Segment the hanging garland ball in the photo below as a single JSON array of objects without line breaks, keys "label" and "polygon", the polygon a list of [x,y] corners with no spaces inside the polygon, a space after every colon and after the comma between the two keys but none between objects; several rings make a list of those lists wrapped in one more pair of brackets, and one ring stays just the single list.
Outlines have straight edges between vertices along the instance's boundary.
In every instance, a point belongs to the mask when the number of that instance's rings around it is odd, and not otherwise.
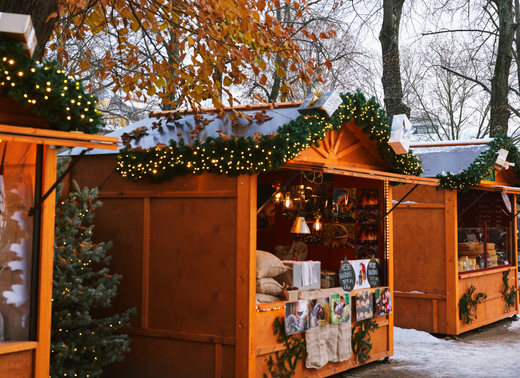
[{"label": "hanging garland ball", "polygon": [[79,131],[91,134],[97,133],[103,124],[101,113],[96,110],[97,98],[87,93],[81,82],[76,80],[71,76],[67,76],[64,70],[59,67],[56,62],[50,62],[40,63],[24,56],[23,48],[19,43],[2,41],[0,45],[0,96],[10,98],[19,102],[22,106],[31,108],[32,113],[46,119],[51,129],[66,131]]},{"label": "hanging garland ball", "polygon": [[154,147],[146,149],[126,147],[122,149],[117,157],[117,172],[129,180],[137,181],[147,178],[154,183],[159,183],[177,176],[207,172],[234,176],[280,170],[281,165],[297,156],[300,152],[313,146],[319,147],[319,143],[330,130],[339,131],[344,123],[348,123],[353,120],[371,140],[376,141],[378,151],[381,157],[390,163],[391,172],[419,176],[423,173],[419,159],[411,152],[397,156],[388,144],[390,133],[389,118],[373,97],[367,101],[361,91],[353,94],[349,93],[341,95],[343,103],[330,118],[325,118],[317,110],[309,115],[303,115],[278,128],[275,135],[262,135],[261,139],[256,141],[252,137],[223,140],[219,138],[208,137],[203,143],[197,140],[190,146],[182,139],[178,143],[172,139],[167,147]]}]

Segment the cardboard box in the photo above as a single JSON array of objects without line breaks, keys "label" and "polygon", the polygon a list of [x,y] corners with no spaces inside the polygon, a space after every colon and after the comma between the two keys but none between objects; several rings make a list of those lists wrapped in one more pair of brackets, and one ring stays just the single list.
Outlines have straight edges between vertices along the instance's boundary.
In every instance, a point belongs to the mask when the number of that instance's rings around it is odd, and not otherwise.
[{"label": "cardboard box", "polygon": [[411,136],[414,130],[412,125],[408,119],[405,114],[394,115],[392,121],[391,134],[389,140],[389,144],[396,154],[404,154],[408,153],[410,145],[411,140]]},{"label": "cardboard box", "polygon": [[284,283],[290,286],[296,287],[300,290],[313,290],[321,288],[321,279],[320,274],[321,262],[317,261],[313,261],[316,275],[316,280],[317,282],[311,285],[302,285],[302,262],[298,261],[283,261],[284,264],[290,268],[286,272],[273,278],[282,285]]},{"label": "cardboard box", "polygon": [[25,15],[1,12],[0,13],[0,33],[2,33],[2,38],[11,40],[22,44],[27,54],[32,58],[37,42],[35,32],[30,15]]}]

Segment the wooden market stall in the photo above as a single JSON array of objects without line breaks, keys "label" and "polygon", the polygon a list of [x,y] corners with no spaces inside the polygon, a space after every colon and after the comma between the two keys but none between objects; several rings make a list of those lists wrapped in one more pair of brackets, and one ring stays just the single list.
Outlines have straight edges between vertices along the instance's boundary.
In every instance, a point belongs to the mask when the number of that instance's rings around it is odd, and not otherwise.
[{"label": "wooden market stall", "polygon": [[[111,269],[124,276],[111,310],[117,313],[135,305],[139,314],[127,331],[133,339],[131,354],[122,362],[106,367],[106,374],[111,377],[257,377],[270,376],[267,361],[285,348],[273,333],[275,317],[284,318],[284,301],[262,304],[255,304],[257,248],[273,252],[277,244],[291,244],[293,237],[289,231],[294,220],[285,219],[282,205],[271,206],[268,222],[262,213],[257,220],[257,211],[274,192],[272,184],[277,181],[288,185],[286,191],[315,175],[325,176],[331,186],[372,191],[375,207],[380,215],[389,210],[393,189],[387,182],[417,183],[436,185],[438,180],[391,173],[393,163],[412,171],[418,167],[412,155],[389,161],[381,158],[378,151],[384,141],[382,113],[373,102],[367,103],[360,94],[347,97],[333,118],[301,117],[297,110],[298,103],[236,107],[233,111],[240,116],[235,121],[210,109],[198,114],[173,112],[153,113],[149,118],[109,134],[122,138],[129,148],[121,151],[116,159],[111,153],[95,150],[88,152],[70,175],[81,186],[100,187],[99,196],[104,205],[97,211],[95,240],[113,241]],[[392,213],[384,221],[375,217],[378,257],[385,273],[381,285],[393,288]],[[321,261],[323,269],[337,270],[345,255],[354,262],[357,254],[353,245],[308,246],[309,259]],[[393,355],[393,314],[374,318],[380,327],[372,336],[373,348],[370,361]],[[332,375],[359,365],[353,356],[346,361],[327,364],[320,369],[306,369],[304,361],[297,363],[296,377]],[[282,155],[280,168],[273,159],[281,145],[289,151],[293,146],[302,152]],[[323,214],[325,226],[331,223],[330,214]],[[276,167],[270,173],[262,165],[268,163]],[[250,170],[262,171],[254,175],[243,174]],[[302,139],[293,139],[302,129]],[[194,141],[192,145],[185,145],[181,140]],[[274,228],[265,227],[274,220]],[[114,174],[117,159],[118,174]]]},{"label": "wooden market stall", "polygon": [[[456,335],[497,321],[519,313],[518,295],[508,291],[515,303],[507,307],[503,292],[506,288],[502,279],[507,275],[508,286],[518,290],[517,229],[516,216],[517,212],[518,177],[512,168],[499,170],[491,169],[479,184],[467,184],[471,175],[490,159],[492,167],[498,148],[491,140],[477,140],[465,142],[423,143],[411,147],[422,162],[425,177],[434,177],[441,173],[441,183],[446,189],[421,186],[409,193],[413,187],[407,185],[394,188],[394,200],[405,200],[394,210],[394,249],[399,252],[394,253],[395,292],[395,326],[443,334]],[[469,315],[458,306],[467,307],[466,296],[472,287],[476,288],[471,296],[474,301],[479,293],[487,295],[477,306],[476,312],[472,309]],[[510,154],[511,158],[517,159],[515,154]]]},{"label": "wooden market stall", "polygon": [[[35,34],[25,33],[24,25],[32,27],[29,16],[4,14],[0,26],[3,33],[0,44],[0,378],[49,377],[49,364],[51,352],[51,327],[55,217],[55,190],[57,162],[57,146],[96,148],[117,150],[119,142],[114,138],[62,131],[56,129],[70,129],[71,123],[77,129],[89,132],[89,127],[96,127],[100,123],[91,97],[88,105],[83,104],[80,110],[70,112],[65,102],[86,95],[79,82],[65,78],[64,72],[51,65],[38,64],[26,56],[35,48],[35,41],[26,41],[25,54],[19,42],[10,42],[11,37],[17,41]],[[64,79],[77,88],[66,93]],[[17,32],[9,33],[9,27],[14,27]]]}]

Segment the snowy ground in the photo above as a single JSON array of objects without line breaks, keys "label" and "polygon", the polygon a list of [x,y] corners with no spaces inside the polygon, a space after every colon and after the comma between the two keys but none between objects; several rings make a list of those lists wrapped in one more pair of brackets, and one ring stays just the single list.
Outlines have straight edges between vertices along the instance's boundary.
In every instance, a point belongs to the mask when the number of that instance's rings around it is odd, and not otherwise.
[{"label": "snowy ground", "polygon": [[503,320],[493,325],[486,326],[481,331],[477,330],[461,335],[458,340],[448,340],[437,338],[427,333],[409,329],[394,328],[394,356],[390,358],[390,365],[379,362],[372,363],[365,366],[348,371],[343,377],[427,378],[448,377],[499,377],[503,378],[514,377],[520,377],[520,321]]}]

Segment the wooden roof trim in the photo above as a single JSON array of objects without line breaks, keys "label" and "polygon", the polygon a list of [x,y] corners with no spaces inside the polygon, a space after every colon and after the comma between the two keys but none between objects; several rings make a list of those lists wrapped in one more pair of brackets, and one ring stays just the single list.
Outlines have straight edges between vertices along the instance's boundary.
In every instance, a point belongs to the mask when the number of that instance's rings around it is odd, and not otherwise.
[{"label": "wooden roof trim", "polygon": [[474,145],[489,144],[494,138],[485,138],[487,139],[465,140],[442,141],[434,142],[412,142],[410,145],[411,148],[418,148],[437,147],[460,146],[470,145]]},{"label": "wooden roof trim", "polygon": [[389,162],[383,159],[380,155],[377,149],[375,142],[371,141],[368,136],[364,134],[361,128],[355,124],[354,119],[353,119],[348,123],[343,123],[343,126],[347,126],[350,131],[362,142],[365,147],[374,158],[384,167],[390,168]]},{"label": "wooden roof trim", "polygon": [[520,187],[505,186],[501,185],[495,185],[481,184],[472,188],[472,189],[488,191],[501,192],[515,194],[520,194]]},{"label": "wooden roof trim", "polygon": [[7,141],[16,141],[32,143],[73,147],[80,147],[104,149],[115,150],[119,148],[118,138],[89,134],[41,129],[26,127],[22,127],[0,124],[0,139]]},{"label": "wooden roof trim", "polygon": [[[230,111],[235,110],[239,111],[250,110],[267,110],[279,108],[284,108],[297,107],[301,105],[302,101],[296,102],[287,102],[266,104],[244,105],[237,106],[233,107],[223,107],[222,110],[225,111]],[[149,113],[149,118],[158,117],[173,115],[177,113],[186,114],[198,114],[217,113],[222,109],[216,108],[207,108],[203,109],[197,110],[192,109],[186,110],[174,110],[154,112]]]},{"label": "wooden roof trim", "polygon": [[312,171],[318,171],[324,173],[329,173],[348,176],[352,176],[391,181],[409,184],[416,184],[434,186],[439,186],[439,179],[405,175],[382,171],[337,165],[311,162],[308,163],[304,162],[289,162],[281,166],[282,168],[289,169],[298,169]]}]

